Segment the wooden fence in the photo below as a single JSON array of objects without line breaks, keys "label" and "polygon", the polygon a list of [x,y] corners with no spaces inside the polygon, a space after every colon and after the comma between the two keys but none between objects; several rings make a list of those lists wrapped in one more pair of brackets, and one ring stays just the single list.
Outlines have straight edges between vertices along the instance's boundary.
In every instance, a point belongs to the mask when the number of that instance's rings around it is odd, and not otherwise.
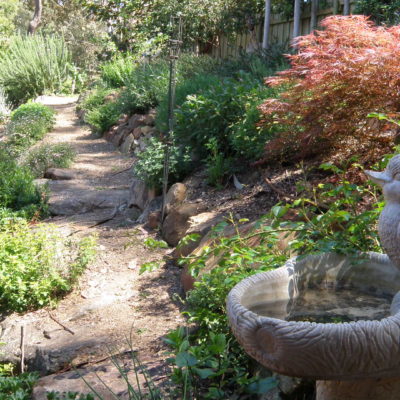
[{"label": "wooden fence", "polygon": [[[255,27],[254,31],[238,35],[233,39],[226,36],[221,36],[217,38],[216,42],[211,51],[212,56],[216,58],[221,58],[236,57],[242,51],[250,52],[261,47],[263,32],[263,25],[261,24]],[[272,15],[270,26],[270,44],[276,44],[286,48],[289,47],[293,31],[293,19],[285,19],[278,15]],[[311,18],[309,9],[302,13],[301,20],[301,35],[309,34],[311,31]],[[318,11],[317,18],[318,23],[327,16],[335,14],[332,6]],[[340,0],[340,6],[341,8],[344,0]],[[354,6],[353,2],[350,3]]]}]

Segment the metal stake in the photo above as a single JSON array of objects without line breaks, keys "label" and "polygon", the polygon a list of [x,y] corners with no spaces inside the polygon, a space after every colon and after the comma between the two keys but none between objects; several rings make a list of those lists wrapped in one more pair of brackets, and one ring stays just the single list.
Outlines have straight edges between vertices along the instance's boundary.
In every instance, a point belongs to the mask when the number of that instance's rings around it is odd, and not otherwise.
[{"label": "metal stake", "polygon": [[163,182],[162,206],[161,224],[164,220],[165,216],[165,207],[168,184],[169,170],[170,152],[170,148],[172,144],[175,118],[174,118],[176,83],[176,61],[178,60],[182,43],[183,26],[182,21],[182,17],[178,16],[179,17],[171,17],[171,24],[173,31],[171,35],[171,39],[169,40],[170,52],[170,72],[168,98],[168,131],[164,138],[164,159]]}]

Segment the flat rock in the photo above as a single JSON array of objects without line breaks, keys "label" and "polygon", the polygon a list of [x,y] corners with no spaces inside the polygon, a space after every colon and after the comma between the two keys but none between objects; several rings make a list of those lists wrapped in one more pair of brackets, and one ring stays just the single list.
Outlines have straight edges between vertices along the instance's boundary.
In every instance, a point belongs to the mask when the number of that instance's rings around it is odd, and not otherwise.
[{"label": "flat rock", "polygon": [[44,175],[44,179],[45,178],[53,180],[71,180],[76,178],[76,172],[72,170],[68,169],[54,168],[51,168],[47,169]]},{"label": "flat rock", "polygon": [[[47,400],[47,393],[52,391],[61,393],[76,392],[83,394],[93,393],[81,377],[83,377],[104,400],[115,400],[115,396],[111,394],[110,389],[117,395],[120,400],[127,400],[131,398],[128,392],[127,384],[114,364],[109,359],[105,361],[74,370],[48,376],[40,378],[35,386],[33,391],[32,400]],[[118,361],[123,368],[128,380],[134,389],[137,390],[137,384],[135,370],[131,356],[127,354],[118,356]],[[157,378],[162,377],[164,372],[158,363],[142,363],[152,380],[159,382]],[[141,373],[137,374],[141,391],[146,393],[146,380]],[[100,379],[104,382],[103,384]]]},{"label": "flat rock", "polygon": [[92,186],[86,181],[79,181],[55,181],[49,182],[51,193],[48,203],[49,205],[49,210],[52,215],[59,215],[70,216],[70,215],[86,213],[99,209],[115,208],[122,204],[127,202],[129,191],[122,189],[105,188]]}]

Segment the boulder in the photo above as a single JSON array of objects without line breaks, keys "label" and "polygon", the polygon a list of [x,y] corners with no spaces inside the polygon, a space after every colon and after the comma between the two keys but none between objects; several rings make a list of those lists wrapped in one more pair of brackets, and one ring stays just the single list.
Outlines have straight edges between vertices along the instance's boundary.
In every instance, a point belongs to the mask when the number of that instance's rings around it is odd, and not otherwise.
[{"label": "boulder", "polygon": [[189,218],[189,223],[190,225],[185,235],[190,235],[194,234],[198,235],[198,238],[185,244],[179,244],[172,254],[176,258],[188,256],[188,255],[195,250],[205,235],[208,234],[211,229],[219,223],[223,221],[225,216],[224,214],[219,214],[215,212],[205,212]]},{"label": "boulder", "polygon": [[125,114],[122,114],[117,122],[117,125],[121,125],[126,123],[129,119],[129,116]]},{"label": "boulder", "polygon": [[135,139],[133,135],[131,134],[129,134],[125,139],[122,144],[120,148],[121,152],[125,154],[129,154],[131,152],[132,148],[132,147],[136,147],[135,144]]},{"label": "boulder", "polygon": [[103,135],[104,139],[110,142],[112,142],[112,140],[116,133],[117,133],[118,127],[116,124],[115,126],[113,126]]},{"label": "boulder", "polygon": [[158,197],[153,198],[148,204],[144,210],[137,220],[137,222],[142,224],[147,223],[149,223],[150,214],[157,213],[161,213],[162,201],[162,196],[158,196]]},{"label": "boulder", "polygon": [[129,118],[128,125],[131,131],[138,127],[145,125],[145,121],[146,117],[145,115],[137,114],[136,114]]},{"label": "boulder", "polygon": [[128,207],[136,207],[140,209],[140,210],[144,210],[151,200],[155,198],[155,193],[154,189],[149,189],[145,183],[141,180],[137,178],[134,178],[130,188],[128,203]]},{"label": "boulder", "polygon": [[162,234],[164,239],[168,244],[172,246],[176,246],[179,242],[185,235],[190,225],[189,219],[195,215],[199,214],[205,211],[205,206],[201,204],[197,203],[188,203],[173,207],[169,211],[169,213],[165,219],[162,226]]},{"label": "boulder", "polygon": [[153,230],[158,228],[160,224],[161,220],[161,212],[159,209],[158,211],[154,211],[149,213],[146,225],[146,227]]},{"label": "boulder", "polygon": [[130,129],[127,125],[121,125],[117,130],[111,141],[114,145],[114,146],[118,147],[121,146],[126,137],[130,134],[131,130]]},{"label": "boulder", "polygon": [[185,184],[181,183],[174,183],[168,191],[166,196],[165,205],[165,212],[167,215],[169,211],[172,207],[183,203],[186,198],[187,192],[187,188]]},{"label": "boulder", "polygon": [[144,151],[148,146],[148,140],[147,138],[141,137],[138,141],[139,145],[138,147],[140,151]]},{"label": "boulder", "polygon": [[153,134],[155,132],[155,128],[148,126],[144,126],[139,129],[141,129],[141,133],[146,136],[149,135]]},{"label": "boulder", "polygon": [[71,180],[76,178],[76,172],[72,170],[68,169],[54,168],[50,168],[48,169],[47,169],[44,175],[45,178],[53,180]]},{"label": "boulder", "polygon": [[146,125],[154,126],[155,124],[156,111],[155,109],[151,109],[145,117],[145,119],[144,121]]},{"label": "boulder", "polygon": [[132,133],[135,139],[139,139],[142,135],[142,132],[140,127],[135,128],[132,132]]}]

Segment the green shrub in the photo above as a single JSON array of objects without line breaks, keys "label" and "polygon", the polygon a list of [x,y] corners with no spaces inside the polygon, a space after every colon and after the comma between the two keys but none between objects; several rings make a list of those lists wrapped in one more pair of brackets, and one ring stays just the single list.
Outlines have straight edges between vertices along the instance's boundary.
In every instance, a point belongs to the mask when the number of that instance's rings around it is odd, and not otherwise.
[{"label": "green shrub", "polygon": [[28,214],[33,213],[38,210],[43,206],[43,195],[33,183],[33,177],[29,170],[25,167],[18,166],[16,162],[5,150],[0,148],[0,208],[8,208],[15,211],[22,210],[29,211]]},{"label": "green shrub", "polygon": [[50,168],[67,168],[70,166],[76,155],[74,149],[67,143],[60,143],[58,144],[44,144],[30,150],[23,163],[31,172],[34,177],[37,178],[43,177],[46,170]]},{"label": "green shrub", "polygon": [[86,238],[77,243],[62,238],[56,228],[50,225],[37,225],[32,229],[27,222],[22,220],[11,219],[7,222],[2,224],[0,232],[0,303],[3,311],[14,311],[21,312],[42,307],[52,303],[59,296],[71,290],[72,286],[94,254],[94,238]]},{"label": "green shrub", "polygon": [[17,376],[0,376],[0,400],[30,400],[32,397],[32,391],[35,384],[39,377],[37,373],[24,373]]},{"label": "green shrub", "polygon": [[6,127],[7,143],[17,148],[22,149],[27,147],[39,140],[43,138],[45,134],[53,128],[55,121],[55,112],[50,108],[38,103],[26,103],[17,108],[11,115],[10,123]]},{"label": "green shrub", "polygon": [[76,110],[83,110],[87,112],[97,108],[104,104],[105,100],[104,101],[105,97],[112,93],[116,92],[112,89],[107,88],[100,85],[88,91],[84,94],[83,98],[79,103]]},{"label": "green shrub", "polygon": [[[255,102],[257,98],[261,98],[265,95],[260,82],[247,73],[241,73],[241,80],[230,78],[224,78],[218,84],[192,95],[187,96],[186,100],[176,112],[176,123],[175,134],[179,141],[188,145],[196,151],[203,159],[207,157],[209,153],[206,145],[212,137],[217,139],[218,146],[226,157],[234,155],[235,151],[231,144],[231,137],[232,126],[241,122],[246,112],[246,108],[249,102]],[[253,134],[258,134],[255,125]],[[236,145],[237,150],[242,151],[241,147],[237,148],[238,141]]]},{"label": "green shrub", "polygon": [[[145,150],[137,154],[137,161],[134,166],[134,174],[148,184],[149,187],[153,187],[158,189],[162,187],[163,177],[164,153],[165,146],[158,138],[154,137],[148,140],[148,142]],[[172,146],[170,149],[170,155],[169,168],[170,174],[169,178],[170,182],[178,181],[184,177],[190,169],[190,164],[191,160],[187,150],[189,149],[176,146]]]},{"label": "green shrub", "polygon": [[117,123],[121,115],[121,108],[118,103],[112,102],[108,102],[110,103],[103,104],[96,108],[96,107],[87,112],[84,119],[86,123],[90,125],[93,131],[97,133],[103,133],[107,131],[110,127]]},{"label": "green shrub", "polygon": [[169,66],[166,60],[157,60],[150,63],[145,63],[140,65],[135,68],[133,73],[127,78],[126,85],[126,89],[122,92],[118,102],[121,108],[121,113],[127,114],[146,112],[149,108],[154,107],[167,95],[169,78]]},{"label": "green shrub", "polygon": [[109,61],[105,63],[101,66],[101,78],[104,83],[108,86],[112,88],[119,88],[124,86],[129,78],[134,72],[137,65],[137,58],[130,54],[118,57],[113,60]]},{"label": "green shrub", "polygon": [[74,83],[74,75],[71,60],[70,52],[61,37],[51,36],[31,35],[29,36],[16,36],[12,38],[11,43],[8,49],[3,55],[0,61],[0,84],[4,89],[10,101],[15,104],[19,104],[23,102],[45,93],[59,93],[65,90],[71,90]]},{"label": "green shrub", "polygon": [[275,136],[275,135],[282,128],[278,125],[270,127],[260,126],[259,123],[261,117],[261,113],[258,107],[260,106],[266,97],[274,97],[274,91],[267,87],[263,87],[254,90],[246,100],[244,107],[244,112],[240,119],[232,125],[229,131],[229,142],[236,157],[251,162],[260,159],[263,154],[266,143]]},{"label": "green shrub", "polygon": [[[187,79],[182,79],[176,88],[176,109],[179,109],[186,100],[188,96],[205,91],[212,87],[220,85],[221,77],[211,74],[203,73],[199,73]],[[156,126],[159,131],[164,132],[168,132],[168,97],[164,96],[161,100],[157,108],[156,121]]]}]

